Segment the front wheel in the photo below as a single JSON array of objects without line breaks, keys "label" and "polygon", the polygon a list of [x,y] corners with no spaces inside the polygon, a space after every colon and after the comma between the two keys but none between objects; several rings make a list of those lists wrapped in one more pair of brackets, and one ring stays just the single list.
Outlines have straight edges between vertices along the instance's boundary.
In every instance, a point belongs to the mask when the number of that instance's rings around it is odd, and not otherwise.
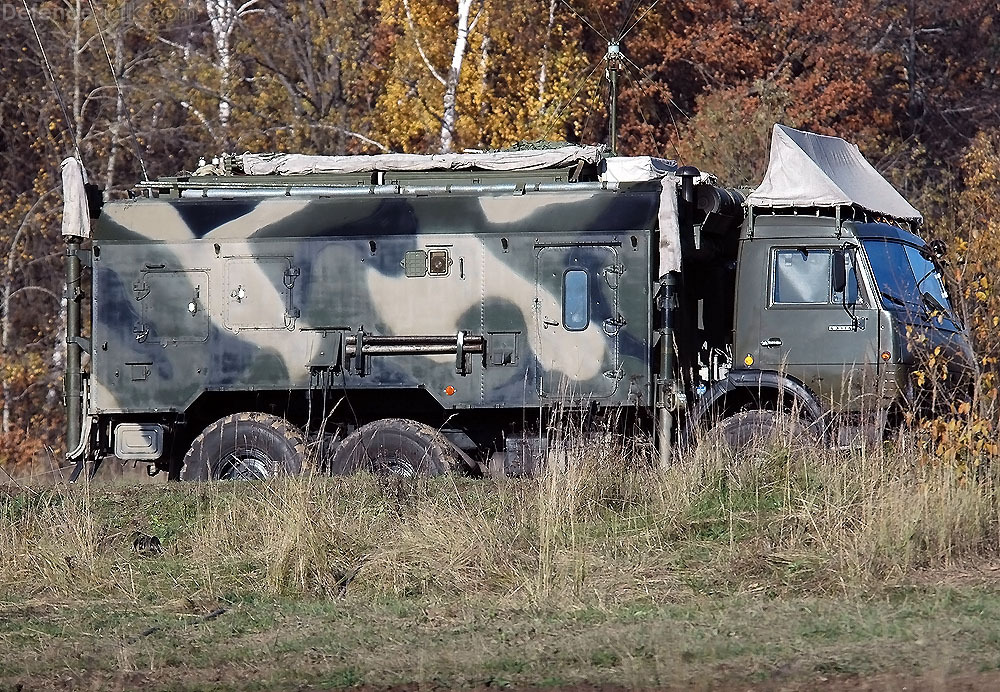
[{"label": "front wheel", "polygon": [[759,445],[764,446],[799,447],[814,444],[818,441],[814,431],[800,418],[789,413],[771,410],[754,409],[737,413],[724,418],[709,430],[705,441],[736,452],[742,452]]},{"label": "front wheel", "polygon": [[296,475],[301,472],[306,449],[302,433],[283,418],[261,413],[240,413],[225,417],[211,424],[195,439],[183,460],[180,477],[184,481],[233,480],[262,480],[277,476]]}]

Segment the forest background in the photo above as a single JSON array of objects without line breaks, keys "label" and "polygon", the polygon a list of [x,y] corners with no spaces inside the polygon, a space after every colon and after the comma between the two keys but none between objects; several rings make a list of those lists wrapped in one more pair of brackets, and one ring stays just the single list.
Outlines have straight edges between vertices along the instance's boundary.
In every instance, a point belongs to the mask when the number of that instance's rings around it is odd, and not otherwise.
[{"label": "forest background", "polygon": [[[609,39],[623,37],[619,152],[670,157],[715,173],[725,185],[755,185],[765,171],[770,128],[774,122],[848,138],[926,215],[926,234],[949,243],[948,277],[979,351],[983,402],[997,399],[993,376],[1000,353],[1000,293],[994,293],[1000,258],[1000,3],[987,0],[810,0],[289,0],[13,0],[0,7],[0,227],[0,466],[8,469],[49,449],[58,455],[62,447],[63,248],[60,236],[59,162],[78,146],[90,175],[112,197],[120,197],[144,176],[172,175],[222,152],[285,151],[325,154],[439,151],[507,147],[526,141],[607,142],[608,117],[604,58]],[[974,445],[992,439],[997,417],[991,407],[977,420]]]}]

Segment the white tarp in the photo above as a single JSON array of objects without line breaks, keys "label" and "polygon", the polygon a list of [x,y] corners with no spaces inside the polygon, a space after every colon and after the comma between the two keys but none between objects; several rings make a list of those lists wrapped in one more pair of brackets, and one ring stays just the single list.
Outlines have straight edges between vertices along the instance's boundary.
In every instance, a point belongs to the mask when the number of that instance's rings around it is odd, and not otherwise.
[{"label": "white tarp", "polygon": [[661,191],[658,211],[659,239],[659,264],[661,274],[681,270],[680,235],[677,200],[679,180],[675,175],[677,168],[676,161],[647,156],[623,157],[616,157],[605,158],[601,163],[599,174],[599,181],[610,183],[629,183],[661,180]]},{"label": "white tarp", "polygon": [[86,238],[90,238],[90,216],[85,184],[85,173],[80,160],[70,157],[61,162],[61,171],[63,187],[63,205],[62,235],[71,236]]},{"label": "white tarp", "polygon": [[646,156],[607,158],[601,163],[599,179],[603,182],[612,183],[629,183],[661,180],[661,189],[658,213],[659,237],[659,265],[661,275],[681,270],[680,232],[678,210],[678,192],[679,180],[675,175],[677,168],[676,162],[664,159]]},{"label": "white tarp", "polygon": [[599,180],[607,182],[640,182],[661,179],[676,172],[677,166],[675,161],[647,156],[638,156],[634,157],[612,157],[604,159],[601,165]]},{"label": "white tarp", "polygon": [[380,171],[392,171],[397,172],[477,170],[496,171],[534,170],[570,166],[582,161],[586,163],[599,163],[603,157],[604,146],[570,146],[558,148],[516,151],[427,155],[413,154],[386,154],[366,156],[319,156],[296,154],[243,154],[241,158],[244,172],[249,175],[297,175],[321,173],[334,174],[353,174]]},{"label": "white tarp", "polygon": [[679,179],[671,175],[662,179],[662,183],[658,213],[659,233],[659,270],[661,277],[669,272],[681,272],[681,252],[678,201],[678,193]]},{"label": "white tarp", "polygon": [[906,201],[876,170],[862,155],[857,146],[839,138],[804,132],[776,124],[773,129],[768,169],[760,186],[749,195],[747,203],[754,206],[784,207],[856,205],[869,211],[901,219],[923,220],[921,214]]}]

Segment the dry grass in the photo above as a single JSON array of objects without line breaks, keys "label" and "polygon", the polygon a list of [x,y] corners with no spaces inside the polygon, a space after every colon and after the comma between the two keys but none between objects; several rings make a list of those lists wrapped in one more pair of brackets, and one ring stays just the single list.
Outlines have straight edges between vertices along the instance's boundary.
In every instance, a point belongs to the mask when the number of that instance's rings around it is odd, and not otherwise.
[{"label": "dry grass", "polygon": [[[213,597],[233,593],[338,597],[348,592],[369,598],[481,596],[514,607],[614,605],[639,599],[663,600],[693,590],[766,588],[820,591],[898,581],[918,570],[993,560],[1000,552],[1000,518],[993,478],[963,479],[923,459],[914,443],[904,438],[885,448],[849,453],[777,445],[737,456],[708,447],[664,470],[647,462],[644,451],[608,438],[569,446],[545,476],[535,480],[387,480],[364,476],[340,479],[307,478],[258,484],[218,484],[123,491],[84,486],[14,492],[0,508],[0,589],[7,593],[72,598],[82,593],[117,593],[138,600],[167,592]],[[134,531],[159,535],[166,549],[157,570],[131,549]]]},{"label": "dry grass", "polygon": [[[1000,602],[989,576],[953,589],[941,579],[994,563],[1000,551],[996,495],[989,475],[965,480],[925,459],[906,438],[884,449],[847,453],[779,445],[736,456],[708,447],[664,470],[654,467],[643,446],[594,438],[565,447],[546,476],[532,480],[386,480],[364,475],[348,478],[134,487],[88,486],[9,490],[0,500],[0,649],[11,652],[0,665],[0,682],[35,689],[78,688],[290,689],[413,684],[459,688],[520,684],[574,685],[582,681],[686,689],[693,685],[751,688],[754,680],[813,684],[818,676],[890,673],[909,685],[913,675],[1000,669],[996,655]],[[136,531],[161,538],[164,553],[144,556],[132,549]]]}]

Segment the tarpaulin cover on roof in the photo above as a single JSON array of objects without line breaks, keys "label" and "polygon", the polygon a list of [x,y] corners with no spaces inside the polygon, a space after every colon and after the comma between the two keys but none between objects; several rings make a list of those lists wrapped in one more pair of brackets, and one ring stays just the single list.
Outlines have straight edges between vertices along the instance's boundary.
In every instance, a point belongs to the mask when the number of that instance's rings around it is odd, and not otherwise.
[{"label": "tarpaulin cover on roof", "polygon": [[855,205],[872,212],[904,220],[922,220],[921,214],[904,199],[876,170],[861,154],[858,147],[840,138],[809,133],[776,124],[773,129],[768,169],[760,186],[749,195],[747,202],[754,206],[779,207],[823,207]]},{"label": "tarpaulin cover on roof", "polygon": [[351,174],[380,171],[400,172],[477,170],[494,171],[534,170],[570,166],[581,161],[596,164],[602,159],[605,147],[601,146],[570,146],[556,148],[515,151],[426,155],[414,154],[389,154],[357,156],[319,156],[296,154],[243,154],[241,158],[244,172],[249,175],[296,175],[321,173],[332,174]]}]

